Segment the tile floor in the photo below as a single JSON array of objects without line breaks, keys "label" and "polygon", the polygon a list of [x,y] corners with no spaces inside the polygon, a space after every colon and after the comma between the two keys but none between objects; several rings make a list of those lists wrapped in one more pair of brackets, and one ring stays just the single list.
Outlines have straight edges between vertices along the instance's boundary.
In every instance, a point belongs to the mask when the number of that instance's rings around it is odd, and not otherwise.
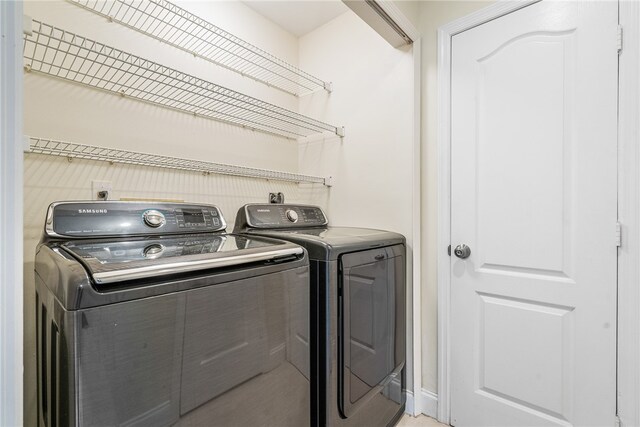
[{"label": "tile floor", "polygon": [[434,419],[423,415],[417,417],[413,417],[409,415],[405,414],[400,420],[396,426],[397,427],[449,427],[440,423]]}]

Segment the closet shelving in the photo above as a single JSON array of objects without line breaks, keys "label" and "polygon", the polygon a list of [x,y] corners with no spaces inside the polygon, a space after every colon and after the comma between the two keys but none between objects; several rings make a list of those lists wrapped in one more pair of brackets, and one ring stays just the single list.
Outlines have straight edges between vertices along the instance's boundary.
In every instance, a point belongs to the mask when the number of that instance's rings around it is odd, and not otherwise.
[{"label": "closet shelving", "polygon": [[25,70],[45,74],[153,104],[207,118],[225,122],[251,129],[294,139],[328,132],[340,136],[344,136],[344,128],[337,127],[232,90],[213,83],[78,35],[33,19],[30,33],[25,34],[24,43]]},{"label": "closet shelving", "polygon": [[331,84],[302,70],[242,39],[187,11],[172,3],[164,0],[67,0],[73,3],[117,23],[130,28],[199,57],[261,82],[298,96],[321,90],[331,91]]},{"label": "closet shelving", "polygon": [[219,163],[210,162],[174,157],[151,154],[120,149],[101,147],[64,141],[28,136],[28,152],[33,153],[65,157],[69,159],[82,159],[145,166],[200,172],[206,174],[212,173],[290,182],[320,184],[330,187],[330,178],[299,174]]}]

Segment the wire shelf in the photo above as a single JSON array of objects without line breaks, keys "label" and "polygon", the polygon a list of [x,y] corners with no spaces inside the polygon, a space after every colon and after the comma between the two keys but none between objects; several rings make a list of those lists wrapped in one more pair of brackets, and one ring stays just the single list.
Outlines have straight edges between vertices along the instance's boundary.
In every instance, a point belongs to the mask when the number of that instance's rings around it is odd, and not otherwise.
[{"label": "wire shelf", "polygon": [[70,2],[120,24],[190,53],[196,56],[297,96],[321,90],[331,91],[331,84],[311,75],[199,17],[166,0],[69,0]]},{"label": "wire shelf", "polygon": [[95,41],[74,34],[39,21],[33,20],[31,33],[25,35],[23,56],[26,70],[38,72],[153,104],[203,117],[289,138],[305,137],[320,133],[329,132],[343,137],[343,129],[257,99]]},{"label": "wire shelf", "polygon": [[66,157],[70,159],[76,158],[114,163],[119,163],[200,172],[206,174],[210,173],[292,182],[321,184],[329,186],[328,180],[321,177],[234,165],[181,158],[151,154],[119,149],[101,147],[36,137],[27,137],[29,141],[29,152],[32,153]]}]

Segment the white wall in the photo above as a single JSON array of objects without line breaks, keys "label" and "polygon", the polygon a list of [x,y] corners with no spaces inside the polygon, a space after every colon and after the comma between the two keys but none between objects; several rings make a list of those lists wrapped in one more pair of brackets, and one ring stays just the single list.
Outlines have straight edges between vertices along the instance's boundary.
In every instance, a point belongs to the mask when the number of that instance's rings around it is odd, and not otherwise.
[{"label": "white wall", "polygon": [[[298,144],[293,141],[153,106],[34,73],[26,73],[24,79],[25,117],[24,132],[30,135],[181,157],[296,172],[298,168]],[[290,202],[327,204],[328,190],[320,185],[286,183],[218,175],[204,176],[198,173],[79,160],[68,161],[64,158],[26,154],[24,175],[25,345],[25,425],[34,425],[35,405],[35,372],[33,262],[36,245],[41,235],[47,205],[53,201],[91,198],[91,180],[107,180],[113,183],[113,197],[158,198],[218,204],[231,225],[238,207],[249,202],[266,202],[269,191],[283,191]],[[64,1],[27,1],[24,12],[34,18],[195,75],[205,79],[293,110],[299,108],[297,98],[221,68],[114,23]],[[298,39],[239,2],[184,2],[181,6],[295,65],[298,61]]]},{"label": "white wall", "polygon": [[[301,99],[301,112],[346,126],[346,136],[341,142],[334,139],[309,141],[300,145],[300,168],[303,173],[335,176],[335,187],[331,188],[328,203],[331,222],[336,225],[367,227],[396,231],[406,236],[410,259],[412,247],[412,197],[413,111],[413,61],[411,47],[396,50],[352,12],[349,11],[300,39],[299,61],[302,68],[332,81],[334,90],[331,94],[317,93]],[[408,348],[408,366],[412,367],[410,342]],[[408,316],[409,335],[411,332],[411,312]],[[411,294],[411,278],[409,274],[408,294]],[[411,367],[407,378],[412,379]],[[407,305],[410,311],[411,302],[410,298]],[[411,272],[410,262],[407,271]]]},{"label": "white wall", "polygon": [[436,270],[437,252],[447,248],[437,248],[437,141],[436,137],[437,119],[437,28],[443,25],[493,3],[484,1],[428,1],[419,3],[419,19],[415,20],[422,35],[422,116],[421,123],[422,153],[421,166],[422,180],[421,184],[422,194],[422,295],[422,388],[432,392],[437,392],[437,274]]}]

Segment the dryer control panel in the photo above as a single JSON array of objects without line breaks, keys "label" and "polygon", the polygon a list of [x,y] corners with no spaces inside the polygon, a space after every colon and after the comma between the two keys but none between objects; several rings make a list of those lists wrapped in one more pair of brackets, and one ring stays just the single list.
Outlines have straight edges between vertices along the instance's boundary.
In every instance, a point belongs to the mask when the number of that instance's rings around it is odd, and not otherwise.
[{"label": "dryer control panel", "polygon": [[53,203],[48,210],[45,228],[46,235],[50,237],[101,237],[169,234],[224,231],[227,226],[218,207],[211,205],[196,205],[177,203],[153,203],[108,201],[104,202],[65,202]]},{"label": "dryer control panel", "polygon": [[324,213],[320,207],[316,206],[284,204],[248,204],[238,214],[239,217],[236,226],[241,222],[251,228],[267,229],[288,228],[315,227],[325,226],[328,222]]}]

